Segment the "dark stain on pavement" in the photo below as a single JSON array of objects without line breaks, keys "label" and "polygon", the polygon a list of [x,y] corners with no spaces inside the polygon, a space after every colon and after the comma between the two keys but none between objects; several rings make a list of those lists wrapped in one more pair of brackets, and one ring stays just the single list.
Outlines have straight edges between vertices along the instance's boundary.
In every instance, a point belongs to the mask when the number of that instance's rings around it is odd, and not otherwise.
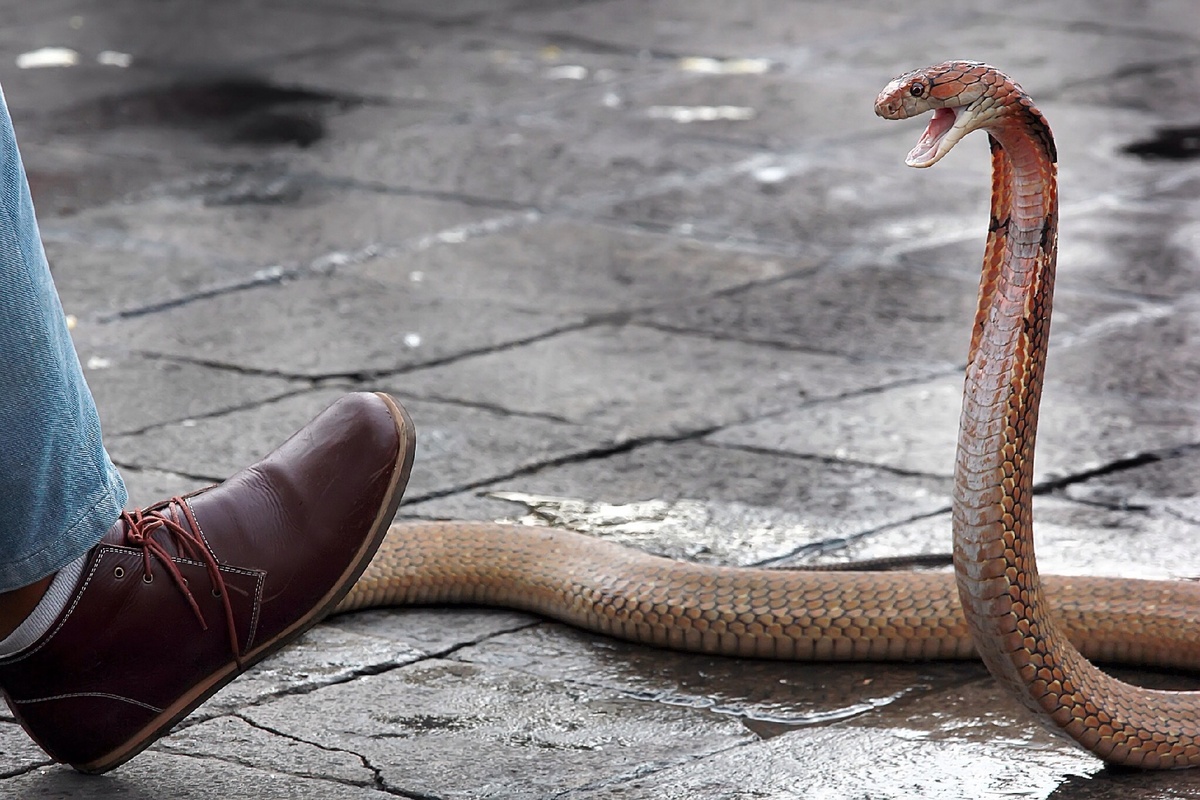
[{"label": "dark stain on pavement", "polygon": [[1123,148],[1124,152],[1149,160],[1188,160],[1200,157],[1200,125],[1159,128],[1152,137],[1130,143]]},{"label": "dark stain on pavement", "polygon": [[72,128],[113,129],[131,127],[185,128],[221,142],[268,146],[310,146],[325,135],[324,113],[328,108],[356,103],[358,99],[304,88],[279,86],[254,76],[224,77],[149,88],[113,97],[98,98],[71,110],[66,118]]}]

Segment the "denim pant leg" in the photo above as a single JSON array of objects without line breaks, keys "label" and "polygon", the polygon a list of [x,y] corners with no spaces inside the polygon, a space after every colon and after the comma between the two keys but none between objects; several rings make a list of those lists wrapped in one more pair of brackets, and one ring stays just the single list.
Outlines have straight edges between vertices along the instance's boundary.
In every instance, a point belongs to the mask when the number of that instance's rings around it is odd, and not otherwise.
[{"label": "denim pant leg", "polygon": [[98,415],[71,340],[43,250],[28,185],[8,111],[0,91],[0,592],[28,585],[60,569],[91,549],[118,518],[127,497],[125,487],[102,444]]}]

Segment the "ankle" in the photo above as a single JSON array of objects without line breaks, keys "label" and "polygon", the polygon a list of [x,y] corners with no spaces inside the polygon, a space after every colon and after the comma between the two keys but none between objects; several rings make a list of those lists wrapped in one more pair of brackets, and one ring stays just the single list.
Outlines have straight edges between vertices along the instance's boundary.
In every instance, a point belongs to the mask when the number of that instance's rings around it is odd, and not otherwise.
[{"label": "ankle", "polygon": [[50,575],[32,584],[11,591],[0,593],[0,640],[8,637],[34,610],[53,581],[54,575]]}]

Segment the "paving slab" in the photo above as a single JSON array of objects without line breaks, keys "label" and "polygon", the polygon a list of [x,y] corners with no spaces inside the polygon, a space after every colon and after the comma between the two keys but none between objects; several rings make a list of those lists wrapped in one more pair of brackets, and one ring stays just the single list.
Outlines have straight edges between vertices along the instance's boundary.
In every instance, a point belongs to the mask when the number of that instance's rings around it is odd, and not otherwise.
[{"label": "paving slab", "polygon": [[[1039,570],[1045,574],[1104,575],[1153,579],[1191,579],[1200,574],[1200,560],[1193,547],[1200,521],[1160,509],[1155,513],[1116,510],[1050,496],[1037,496],[1034,504],[1037,529]],[[948,512],[905,523],[855,539],[838,551],[814,554],[804,559],[813,563],[843,563],[863,558],[947,552],[951,521]]]},{"label": "paving slab", "polygon": [[441,656],[499,635],[541,624],[539,618],[527,614],[501,609],[474,608],[465,613],[460,609],[434,608],[405,608],[357,612],[335,616],[326,625],[355,633],[392,640],[416,649],[428,655]]},{"label": "paving slab", "polygon": [[364,185],[464,196],[491,203],[552,209],[589,208],[619,196],[695,179],[695,173],[710,170],[718,179],[749,154],[728,144],[675,137],[666,141],[650,134],[648,121],[621,125],[621,115],[603,104],[608,92],[598,87],[567,116],[538,109],[511,115],[411,124],[408,110],[370,106],[354,109],[329,121],[329,138],[334,147],[315,146],[303,157],[302,166],[332,179],[351,180]]},{"label": "paving slab", "polygon": [[[608,441],[600,431],[564,422],[499,413],[488,409],[419,400],[409,401],[398,393],[418,428],[417,455],[407,494],[410,499],[446,493],[497,480],[546,462],[558,461],[590,452]],[[109,436],[109,450],[115,460],[145,470],[222,479],[273,450],[289,436],[345,393],[344,387],[292,393],[275,402],[264,402],[205,416],[179,419],[159,425],[147,434]]]},{"label": "paving slab", "polygon": [[[257,725],[327,747],[359,753],[378,771],[383,785],[396,792],[447,798],[494,796],[535,799],[569,786],[580,787],[714,752],[754,738],[733,720],[692,710],[642,703],[611,691],[555,680],[547,681],[495,667],[451,661],[431,660],[412,666],[312,693],[299,700],[286,698],[247,710],[243,715]],[[316,710],[329,720],[319,731],[312,730],[311,715]]]},{"label": "paving slab", "polygon": [[687,798],[704,797],[719,800],[744,800],[748,798],[778,800],[797,797],[896,800],[912,798],[1000,798],[1017,796],[1046,797],[1060,783],[1062,774],[1076,775],[1097,765],[1066,745],[1057,750],[1020,749],[1016,758],[1008,744],[995,742],[972,743],[914,741],[901,730],[848,730],[836,727],[787,734],[659,773],[651,778],[563,794],[571,798]]},{"label": "paving slab", "polygon": [[12,792],[14,797],[32,797],[65,800],[79,798],[121,798],[125,800],[151,800],[162,797],[163,790],[169,790],[172,797],[182,800],[213,800],[231,797],[252,797],[264,800],[294,800],[299,797],[318,797],[333,800],[364,800],[381,796],[377,789],[344,784],[333,778],[296,777],[283,772],[278,761],[263,768],[244,767],[227,759],[222,760],[151,751],[142,754],[118,773],[102,779],[79,774],[60,767],[39,768],[7,780],[5,789]]},{"label": "paving slab", "polygon": [[[361,42],[351,50],[318,51],[282,61],[269,69],[269,74],[279,83],[305,86],[346,95],[398,101],[451,111],[457,116],[494,114],[562,101],[581,91],[650,79],[666,65],[649,66],[635,54],[596,50],[565,39],[559,46],[552,37],[521,36],[501,31],[486,32],[475,26],[442,34],[443,22],[439,20],[425,26],[410,20],[376,39]],[[397,9],[380,4],[369,14],[384,20]]]},{"label": "paving slab", "polygon": [[198,418],[252,406],[298,392],[306,388],[303,384],[269,376],[240,374],[197,364],[164,362],[125,354],[102,355],[100,351],[82,345],[79,350],[86,380],[96,400],[106,435],[130,434],[170,423],[191,427]]},{"label": "paving slab", "polygon": [[[397,196],[379,192],[316,185],[290,202],[241,205],[206,205],[194,199],[166,196],[147,199],[135,205],[108,206],[66,219],[43,224],[44,234],[49,240],[107,245],[116,242],[159,256],[161,264],[177,257],[242,265],[246,279],[259,270],[276,265],[306,265],[335,253],[353,254],[366,248],[402,245],[429,233],[488,218],[488,212],[456,203]],[[262,230],[272,230],[270,238],[259,235]]]},{"label": "paving slab", "polygon": [[456,298],[445,311],[456,314],[475,303],[497,303],[526,312],[546,311],[591,316],[627,314],[639,308],[666,305],[704,305],[712,295],[816,268],[816,259],[802,254],[759,252],[645,231],[563,219],[548,219],[538,224],[517,226],[485,236],[470,238],[452,247],[430,247],[411,253],[373,259],[353,268],[353,273],[390,286],[416,284],[419,291]]},{"label": "paving slab", "polygon": [[[640,318],[668,328],[849,356],[858,359],[907,359],[917,363],[935,364],[944,370],[964,363],[977,301],[978,273],[966,268],[944,271],[926,266],[883,264],[877,262],[851,268],[822,270],[724,294],[706,302],[665,306],[644,313]],[[1053,335],[1083,330],[1105,317],[1136,311],[1140,306],[1126,299],[1082,295],[1064,298],[1055,311]],[[976,241],[976,259],[982,246]],[[795,313],[803,305],[807,313]]]},{"label": "paving slab", "polygon": [[246,263],[230,263],[219,258],[191,257],[175,254],[168,256],[158,252],[140,252],[133,246],[102,247],[93,242],[49,241],[45,244],[46,255],[65,311],[82,323],[73,330],[77,342],[86,342],[89,329],[125,309],[136,309],[168,303],[222,286],[238,284],[252,277],[253,272]]},{"label": "paving slab", "polygon": [[[519,348],[509,348],[405,375],[412,392],[466,402],[489,403],[514,411],[543,414],[581,424],[597,425],[613,432],[616,441],[626,441],[648,436],[676,436],[783,410],[813,398],[830,397],[882,385],[930,370],[912,362],[851,362],[837,357],[761,346],[708,336],[664,331],[636,325],[597,325],[534,342]],[[570,363],[588,365],[587,371],[563,371],[545,366]]]},{"label": "paving slab", "polygon": [[[737,174],[717,192],[703,186],[680,184],[614,202],[605,214],[623,222],[705,232],[709,236],[779,243],[801,242],[821,246],[845,259],[881,250],[919,234],[961,227],[968,218],[982,226],[990,185],[986,177],[987,159],[982,154],[970,159],[956,153],[966,165],[959,169],[917,176],[903,166],[903,158],[921,133],[918,126],[884,126],[881,121],[869,141],[851,136],[837,144],[817,145],[763,161],[762,167]],[[981,153],[987,146],[968,141]]]},{"label": "paving slab", "polygon": [[[1039,454],[1035,480],[1057,480],[1094,471],[1109,463],[1187,445],[1200,435],[1200,408],[1192,402],[1193,349],[1167,344],[1191,337],[1194,302],[1187,300],[1170,313],[1160,306],[1147,306],[1111,316],[1109,324],[1089,318],[1092,327],[1052,349],[1039,428]],[[715,442],[882,464],[902,471],[946,475],[952,472],[962,388],[961,376],[947,376],[829,403],[815,404],[775,417],[725,429],[711,436]],[[1128,351],[1130,336],[1146,342],[1160,342],[1151,358]],[[868,444],[860,434],[871,429]],[[888,434],[877,436],[880,423]]]},{"label": "paving slab", "polygon": [[[1192,215],[1177,203],[1129,200],[1114,207],[1064,213],[1061,227],[1056,294],[1070,296],[1101,291],[1156,299],[1174,299],[1194,291],[1200,267]],[[919,250],[911,250],[900,255],[900,262],[911,269],[921,269],[932,264],[973,266],[982,251],[978,237],[973,236]],[[1058,331],[1060,302],[1055,314],[1054,331]]]},{"label": "paving slab", "polygon": [[344,784],[375,788],[375,772],[357,754],[317,746],[265,730],[235,716],[222,716],[188,727],[166,738],[154,747],[156,751],[262,769],[304,778],[314,778]]},{"label": "paving slab", "polygon": [[[509,25],[516,31],[575,36],[583,30],[588,40],[634,52],[642,51],[682,56],[740,57],[761,54],[768,48],[805,52],[806,47],[826,46],[845,37],[856,39],[899,35],[902,29],[916,24],[912,17],[897,11],[858,7],[842,3],[810,3],[799,14],[784,0],[761,0],[751,3],[729,4],[714,0],[693,3],[683,0],[659,3],[650,11],[634,0],[620,0],[599,5],[587,4],[549,10],[537,7],[510,15]],[[768,19],[771,36],[762,37],[762,27]]]},{"label": "paving slab", "polygon": [[616,690],[630,697],[686,708],[703,709],[738,720],[761,737],[768,738],[790,730],[855,718],[883,707],[932,692],[942,692],[964,681],[962,665],[939,663],[881,665],[865,663],[837,664],[785,664],[678,653],[665,654],[571,629],[559,624],[544,624],[496,637],[456,652],[456,659],[526,672],[544,679],[559,679]]},{"label": "paving slab", "polygon": [[[145,342],[145,352],[154,355],[190,359],[269,374],[313,378],[350,378],[395,372],[402,368],[446,360],[464,352],[489,350],[544,336],[558,329],[581,324],[582,319],[551,309],[535,311],[508,308],[496,302],[459,302],[449,293],[423,290],[416,282],[387,284],[350,274],[317,274],[263,285],[170,308],[163,313],[120,320],[102,330],[104,343],[112,349],[128,342]],[[312,335],[325,345],[316,349],[301,333]],[[231,326],[224,314],[233,313],[238,322]],[[466,323],[490,317],[488,325]]]},{"label": "paving slab", "polygon": [[588,530],[673,557],[709,558],[749,565],[806,547],[835,543],[875,529],[948,508],[949,486],[947,480],[924,476],[906,476],[867,466],[708,446],[692,440],[671,444],[656,444],[563,465],[491,484],[482,491],[452,495],[410,505],[405,511],[418,517],[475,519],[520,518],[529,506],[504,499],[500,492],[588,500],[618,505],[654,501],[661,518],[649,526],[645,517],[631,517],[629,525],[591,525]]}]

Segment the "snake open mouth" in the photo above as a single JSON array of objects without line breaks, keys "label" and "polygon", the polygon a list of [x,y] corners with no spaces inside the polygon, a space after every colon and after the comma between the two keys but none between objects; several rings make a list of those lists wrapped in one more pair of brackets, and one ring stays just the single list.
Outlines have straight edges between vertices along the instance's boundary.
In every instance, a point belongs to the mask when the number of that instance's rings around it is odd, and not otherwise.
[{"label": "snake open mouth", "polygon": [[954,126],[958,119],[961,109],[953,108],[939,108],[934,110],[932,118],[915,147],[911,150],[906,158],[906,163],[911,166],[929,166],[936,162],[945,153],[939,153],[939,146],[946,135]]}]

